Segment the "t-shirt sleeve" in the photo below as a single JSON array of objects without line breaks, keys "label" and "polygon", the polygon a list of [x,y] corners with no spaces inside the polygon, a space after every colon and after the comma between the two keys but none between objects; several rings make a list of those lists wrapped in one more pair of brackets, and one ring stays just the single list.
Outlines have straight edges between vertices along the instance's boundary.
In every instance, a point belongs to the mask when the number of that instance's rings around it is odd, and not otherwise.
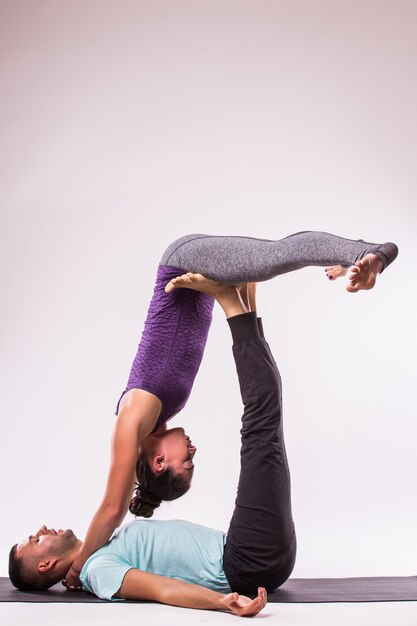
[{"label": "t-shirt sleeve", "polygon": [[86,562],[81,572],[80,577],[84,589],[94,594],[102,599],[116,601],[123,599],[112,597],[119,591],[126,573],[134,566],[115,555],[103,555]]}]

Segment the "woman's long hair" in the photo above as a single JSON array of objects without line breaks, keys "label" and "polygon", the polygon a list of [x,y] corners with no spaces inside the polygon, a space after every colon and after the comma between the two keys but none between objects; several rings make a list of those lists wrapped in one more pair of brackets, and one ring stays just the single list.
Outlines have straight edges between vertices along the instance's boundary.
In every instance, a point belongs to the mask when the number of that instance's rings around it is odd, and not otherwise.
[{"label": "woman's long hair", "polygon": [[133,515],[148,518],[153,515],[155,508],[159,507],[162,501],[171,501],[180,497],[186,493],[190,487],[190,483],[184,480],[182,476],[174,474],[169,468],[157,474],[151,468],[143,451],[140,451],[138,457],[136,468],[137,484],[134,497],[130,500],[129,510]]}]

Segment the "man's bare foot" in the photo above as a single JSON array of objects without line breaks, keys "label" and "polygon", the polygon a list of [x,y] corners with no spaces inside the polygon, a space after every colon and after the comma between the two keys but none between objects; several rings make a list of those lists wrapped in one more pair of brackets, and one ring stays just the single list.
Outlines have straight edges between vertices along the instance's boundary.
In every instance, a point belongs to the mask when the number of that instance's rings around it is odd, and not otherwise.
[{"label": "man's bare foot", "polygon": [[363,259],[359,261],[353,266],[348,269],[348,282],[346,289],[349,293],[354,293],[361,290],[369,290],[373,288],[375,284],[377,276],[384,268],[384,263],[380,257],[372,253],[368,253]]},{"label": "man's bare foot", "polygon": [[342,276],[345,276],[348,270],[349,269],[340,265],[336,265],[334,266],[330,266],[325,268],[326,275],[329,280],[334,280]]},{"label": "man's bare foot", "polygon": [[216,299],[225,312],[227,317],[231,317],[237,315],[248,312],[248,309],[241,297],[239,287],[226,285],[207,278],[201,274],[189,272],[173,279],[166,285],[165,292],[169,293],[178,288],[185,288],[201,292],[211,296]]}]

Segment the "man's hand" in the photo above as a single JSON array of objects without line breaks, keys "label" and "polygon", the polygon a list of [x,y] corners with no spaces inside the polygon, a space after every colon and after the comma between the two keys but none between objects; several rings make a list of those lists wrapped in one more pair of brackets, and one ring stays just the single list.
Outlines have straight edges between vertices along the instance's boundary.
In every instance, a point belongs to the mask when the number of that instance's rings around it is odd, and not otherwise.
[{"label": "man's hand", "polygon": [[265,607],[267,600],[267,594],[265,588],[258,587],[258,596],[253,600],[237,593],[224,594],[220,592],[214,591],[202,586],[132,568],[126,573],[121,586],[114,597],[130,600],[145,600],[187,608],[227,611],[243,617],[248,617],[256,615]]},{"label": "man's hand", "polygon": [[78,571],[71,565],[71,566],[62,582],[63,585],[70,591],[78,591],[82,590],[82,585],[79,576],[80,572]]},{"label": "man's hand", "polygon": [[247,597],[234,592],[229,594],[224,597],[225,608],[238,616],[249,617],[257,615],[265,606],[267,602],[267,593],[265,588],[260,587],[258,590],[258,596],[252,600]]}]

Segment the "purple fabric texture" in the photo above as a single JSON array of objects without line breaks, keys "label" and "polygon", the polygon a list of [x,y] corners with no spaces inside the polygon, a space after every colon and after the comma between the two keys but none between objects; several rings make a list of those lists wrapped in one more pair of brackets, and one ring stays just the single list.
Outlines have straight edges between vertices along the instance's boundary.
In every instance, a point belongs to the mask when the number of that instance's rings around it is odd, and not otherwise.
[{"label": "purple fabric texture", "polygon": [[[163,289],[171,279],[183,273],[185,269],[161,264],[158,269],[155,287],[136,356],[133,362],[127,386],[121,397],[130,389],[137,388],[145,390],[157,396],[162,401],[162,410],[154,430],[178,413],[185,405],[189,396],[202,359],[212,319],[214,300],[211,296],[188,289],[177,289],[168,295]],[[118,401],[116,413],[120,410]]]}]

